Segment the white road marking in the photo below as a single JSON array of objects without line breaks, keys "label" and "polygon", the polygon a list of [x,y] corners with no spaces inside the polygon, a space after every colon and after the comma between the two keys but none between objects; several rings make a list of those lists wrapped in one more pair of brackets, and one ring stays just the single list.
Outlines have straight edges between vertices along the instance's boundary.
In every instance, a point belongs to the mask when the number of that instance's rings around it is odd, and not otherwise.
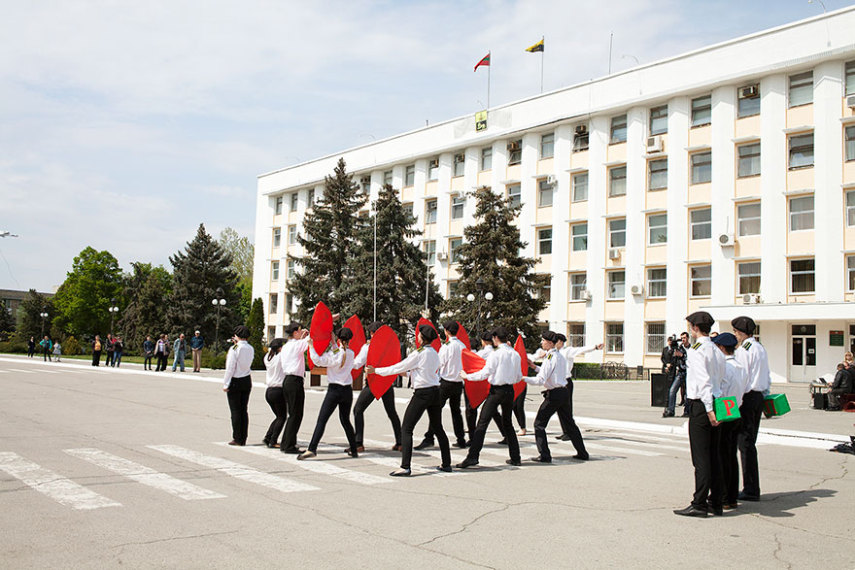
[{"label": "white road marking", "polygon": [[11,368],[7,370],[11,371],[9,372],[14,372],[26,374],[32,374],[37,372],[33,370],[16,369],[12,368]]},{"label": "white road marking", "polygon": [[654,452],[642,450],[621,448],[608,445],[604,445],[597,443],[585,441],[586,448],[606,451],[618,454],[623,454],[638,455],[652,457],[657,457],[662,455],[662,454]]},{"label": "white road marking", "polygon": [[69,449],[63,450],[68,454],[133,480],[142,484],[171,494],[185,500],[199,500],[223,498],[227,496],[200,487],[193,484],[156,471],[148,467],[94,448],[84,448],[80,449]]},{"label": "white road marking", "polygon": [[[395,469],[400,468],[402,460],[398,457],[392,457],[376,455],[369,450],[360,454],[359,458],[364,458],[368,461],[376,464]],[[445,477],[461,475],[464,473],[456,472],[449,473],[436,470],[435,466],[430,467],[411,461],[411,469],[413,473],[420,473]],[[383,442],[375,440],[364,440],[363,444],[386,448],[391,447],[391,442]]]},{"label": "white road marking", "polygon": [[121,506],[121,504],[88,489],[74,482],[23,458],[12,452],[0,452],[0,470],[4,471],[39,492],[60,503],[79,510],[89,510],[107,507],[114,507]]},{"label": "white road marking", "polygon": [[217,457],[209,456],[176,445],[149,445],[147,447],[171,456],[206,467],[214,469],[236,478],[260,485],[285,493],[320,490],[317,487],[259,471],[250,467]]},{"label": "white road marking", "polygon": [[[265,447],[251,447],[245,446],[236,448],[242,451],[284,462],[311,472],[338,478],[365,485],[370,485],[393,482],[395,480],[343,468],[329,463],[325,463],[322,456],[306,461],[298,461],[295,455],[283,454],[277,449],[269,449]],[[223,442],[216,445],[228,445]]]}]

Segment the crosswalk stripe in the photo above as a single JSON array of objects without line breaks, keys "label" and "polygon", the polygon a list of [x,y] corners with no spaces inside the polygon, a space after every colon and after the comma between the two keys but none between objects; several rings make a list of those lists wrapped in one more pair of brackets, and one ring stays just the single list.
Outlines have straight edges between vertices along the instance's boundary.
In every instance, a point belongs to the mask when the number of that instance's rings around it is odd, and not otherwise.
[{"label": "crosswalk stripe", "polygon": [[[284,462],[311,472],[338,478],[365,485],[370,485],[393,482],[394,480],[343,468],[324,462],[322,458],[303,461],[298,461],[295,455],[286,455],[277,450],[273,450],[261,447],[249,447],[245,446],[237,448],[242,451]],[[228,445],[222,442],[217,445]]]},{"label": "crosswalk stripe", "polygon": [[171,456],[206,467],[211,468],[233,477],[270,488],[284,493],[291,492],[313,491],[318,489],[317,487],[259,471],[250,467],[221,458],[205,455],[195,451],[173,445],[149,445],[147,447]]},{"label": "crosswalk stripe", "polygon": [[[689,452],[688,448],[651,442],[636,441],[632,440],[619,438],[604,437],[594,440],[610,444],[625,445],[634,447],[653,448],[657,450],[670,450],[682,452]],[[591,440],[585,440],[586,443]]]},{"label": "crosswalk stripe", "polygon": [[86,488],[49,470],[27,460],[12,452],[0,452],[0,469],[24,483],[33,489],[60,503],[79,510],[89,510],[107,507],[121,506],[121,504]]},{"label": "crosswalk stripe", "polygon": [[16,369],[10,368],[9,371],[14,372],[27,374],[31,374],[35,373],[35,371],[22,369]]},{"label": "crosswalk stripe", "polygon": [[[360,454],[359,458],[364,458],[368,461],[376,464],[395,469],[399,468],[401,464],[400,458],[391,457],[376,455],[369,450]],[[419,473],[444,477],[463,475],[459,472],[453,472],[449,473],[436,470],[435,466],[427,466],[411,461],[411,470],[415,473]],[[391,443],[372,440],[363,440],[364,444],[380,447],[390,447]]]},{"label": "crosswalk stripe", "polygon": [[148,467],[94,448],[65,449],[64,451],[68,454],[133,480],[142,484],[171,494],[186,500],[199,500],[224,498],[224,495],[205,489],[193,484],[156,471]]},{"label": "crosswalk stripe", "polygon": [[656,457],[660,456],[663,454],[644,450],[620,448],[609,445],[604,445],[592,442],[585,441],[586,448],[592,449],[596,449],[615,453]]}]

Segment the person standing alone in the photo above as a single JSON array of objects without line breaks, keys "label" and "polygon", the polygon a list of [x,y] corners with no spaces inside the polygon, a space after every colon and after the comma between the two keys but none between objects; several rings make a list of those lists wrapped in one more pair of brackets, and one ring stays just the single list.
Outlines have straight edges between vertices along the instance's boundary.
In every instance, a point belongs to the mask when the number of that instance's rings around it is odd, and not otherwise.
[{"label": "person standing alone", "polygon": [[185,336],[182,332],[174,342],[173,349],[175,354],[172,369],[174,373],[179,365],[180,366],[180,370],[183,374],[185,367],[186,343]]},{"label": "person standing alone", "polygon": [[233,439],[228,445],[245,446],[248,434],[248,403],[252,386],[251,377],[251,366],[254,356],[254,348],[247,342],[250,335],[248,327],[242,325],[235,328],[233,338],[235,345],[227,353],[223,389],[226,393],[231,414],[232,434]]},{"label": "person standing alone", "polygon": [[204,346],[204,340],[199,330],[196,330],[193,337],[190,339],[189,344],[192,351],[193,369],[193,373],[199,373],[201,370],[201,357],[202,349]]}]

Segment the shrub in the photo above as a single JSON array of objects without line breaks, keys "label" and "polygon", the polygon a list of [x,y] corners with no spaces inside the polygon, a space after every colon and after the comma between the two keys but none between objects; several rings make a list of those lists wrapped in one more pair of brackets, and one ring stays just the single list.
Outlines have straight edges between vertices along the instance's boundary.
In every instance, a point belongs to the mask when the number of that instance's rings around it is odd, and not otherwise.
[{"label": "shrub", "polygon": [[73,336],[69,336],[61,343],[62,347],[62,352],[66,355],[77,355],[82,354],[81,347],[79,341]]}]

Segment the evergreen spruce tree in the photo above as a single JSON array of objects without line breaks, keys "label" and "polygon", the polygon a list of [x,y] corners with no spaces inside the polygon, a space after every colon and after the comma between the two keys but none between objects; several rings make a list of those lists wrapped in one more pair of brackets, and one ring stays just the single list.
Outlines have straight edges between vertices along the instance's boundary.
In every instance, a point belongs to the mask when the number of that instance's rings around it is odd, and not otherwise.
[{"label": "evergreen spruce tree", "polygon": [[239,300],[236,290],[237,277],[231,266],[231,256],[206,232],[204,224],[200,224],[195,238],[187,244],[184,252],[179,251],[169,259],[173,267],[173,277],[172,292],[168,299],[167,319],[170,336],[182,332],[189,335],[199,329],[208,347],[213,346],[217,319],[217,309],[211,305],[214,298],[226,298],[227,304],[220,308],[220,332],[229,331],[238,324],[233,312]]},{"label": "evergreen spruce tree", "polygon": [[13,314],[3,306],[0,306],[0,341],[6,341],[11,333],[15,331],[15,319]]},{"label": "evergreen spruce tree", "polygon": [[356,213],[365,205],[367,199],[347,172],[344,160],[340,158],[332,176],[325,177],[325,188],[322,197],[303,218],[303,235],[297,237],[306,255],[295,260],[300,269],[288,289],[299,303],[297,313],[298,319],[306,323],[318,301],[324,301],[334,312],[346,300],[341,289],[347,274],[347,264],[351,257],[359,221]]},{"label": "evergreen spruce tree", "polygon": [[[475,224],[464,229],[464,243],[460,246],[458,271],[460,276],[455,296],[447,299],[443,305],[443,310],[449,312],[468,329],[474,329],[478,320],[478,298],[481,293],[492,292],[492,301],[481,301],[480,329],[487,330],[496,326],[505,326],[513,330],[520,330],[527,338],[527,347],[532,350],[539,341],[539,313],[547,303],[537,295],[547,278],[533,273],[536,259],[523,257],[519,253],[525,245],[521,240],[519,229],[512,223],[517,219],[520,207],[511,205],[510,200],[499,196],[483,186],[470,194],[476,201]],[[473,303],[465,298],[471,293],[477,298]],[[480,291],[477,284],[478,279],[483,280]]]},{"label": "evergreen spruce tree", "polygon": [[125,276],[123,296],[127,305],[116,328],[123,337],[125,351],[134,354],[141,353],[146,335],[151,335],[153,339],[169,330],[167,319],[167,307],[164,301],[171,293],[172,276],[161,266],[153,267],[150,263],[133,262],[132,273]]},{"label": "evergreen spruce tree", "polygon": [[248,341],[254,348],[254,357],[251,368],[259,370],[264,369],[263,358],[263,346],[262,339],[264,335],[264,306],[261,298],[256,298],[252,304],[247,322],[247,326],[251,332]]},{"label": "evergreen spruce tree", "polygon": [[34,336],[37,344],[41,338],[43,321],[40,315],[43,310],[49,315],[44,321],[44,334],[51,334],[51,330],[52,320],[57,317],[52,300],[30,288],[21,301],[18,307],[18,321],[16,330],[17,332],[16,337],[26,342],[30,336]]},{"label": "evergreen spruce tree", "polygon": [[439,294],[432,274],[428,272],[425,255],[414,241],[422,233],[415,228],[416,219],[403,208],[396,192],[389,184],[382,188],[374,205],[375,214],[368,223],[358,229],[356,244],[350,261],[348,279],[342,289],[345,305],[339,308],[347,315],[356,314],[366,324],[374,321],[374,222],[376,222],[377,284],[377,320],[389,325],[403,338],[412,329],[424,310],[426,295],[431,318],[436,319],[442,298]]}]

